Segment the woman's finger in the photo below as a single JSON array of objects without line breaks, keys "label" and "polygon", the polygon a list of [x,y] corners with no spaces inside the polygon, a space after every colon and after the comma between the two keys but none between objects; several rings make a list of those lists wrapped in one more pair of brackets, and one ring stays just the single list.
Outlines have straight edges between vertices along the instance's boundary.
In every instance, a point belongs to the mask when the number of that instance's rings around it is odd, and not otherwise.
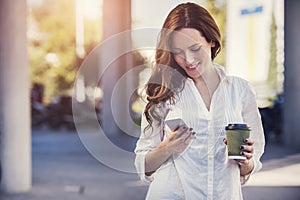
[{"label": "woman's finger", "polygon": [[248,139],[243,140],[245,141],[243,142],[249,146],[253,146],[254,142],[252,139],[246,138]]},{"label": "woman's finger", "polygon": [[177,139],[181,137],[184,133],[188,131],[188,128],[184,126],[183,126],[179,127],[179,128],[176,132],[175,140],[176,139]]},{"label": "woman's finger", "polygon": [[248,152],[244,152],[244,151],[239,154],[245,157],[246,157],[247,160],[250,160],[253,156],[253,154]]},{"label": "woman's finger", "polygon": [[240,148],[242,151],[252,153],[253,155],[254,150],[253,146],[243,145],[241,145]]}]

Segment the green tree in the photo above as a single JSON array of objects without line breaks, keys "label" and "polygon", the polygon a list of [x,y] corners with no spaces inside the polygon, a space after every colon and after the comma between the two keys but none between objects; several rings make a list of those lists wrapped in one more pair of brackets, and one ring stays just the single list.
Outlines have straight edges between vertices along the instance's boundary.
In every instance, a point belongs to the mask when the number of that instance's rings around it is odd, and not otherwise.
[{"label": "green tree", "polygon": [[277,52],[276,41],[276,34],[277,26],[276,28],[275,18],[273,14],[272,16],[272,22],[270,28],[271,39],[270,40],[270,55],[269,66],[268,79],[267,81],[269,86],[272,90],[276,90],[278,86],[277,77],[278,74],[277,69],[277,65],[278,65],[276,57]]},{"label": "green tree", "polygon": [[222,47],[221,51],[218,55],[215,60],[215,62],[224,66],[225,66],[225,48],[226,40],[225,42],[226,36],[226,3],[224,2],[218,6],[216,6],[215,0],[207,0],[206,4],[206,8],[207,8],[214,18],[216,22],[219,27],[221,33],[222,41]]},{"label": "green tree", "polygon": [[[75,0],[43,0],[41,4],[35,5],[31,5],[29,9],[29,30],[34,32],[33,36],[29,38],[28,43],[29,59],[31,71],[31,82],[43,84],[45,87],[45,97],[49,100],[57,95],[68,94],[72,90],[77,71],[82,60],[77,58],[76,54],[75,31]],[[89,52],[100,40],[101,36],[101,25],[100,20],[90,20],[86,22],[87,29],[85,31],[86,36],[85,40],[86,46]]]}]

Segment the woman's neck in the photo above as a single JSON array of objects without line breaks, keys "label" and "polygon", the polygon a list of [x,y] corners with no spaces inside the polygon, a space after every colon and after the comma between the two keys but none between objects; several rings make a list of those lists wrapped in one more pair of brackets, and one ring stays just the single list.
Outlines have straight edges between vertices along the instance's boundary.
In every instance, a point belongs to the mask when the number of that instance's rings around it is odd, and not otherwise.
[{"label": "woman's neck", "polygon": [[206,71],[198,77],[193,79],[193,80],[195,83],[196,84],[200,82],[204,82],[208,85],[214,85],[219,83],[220,78],[215,66],[213,64],[209,67],[208,67]]},{"label": "woman's neck", "polygon": [[206,72],[201,75],[200,77],[193,79],[194,82],[196,86],[202,85],[203,86],[204,84],[209,92],[211,98],[214,92],[217,88],[220,82],[220,78],[218,73],[214,65],[212,63],[212,66],[208,68]]}]

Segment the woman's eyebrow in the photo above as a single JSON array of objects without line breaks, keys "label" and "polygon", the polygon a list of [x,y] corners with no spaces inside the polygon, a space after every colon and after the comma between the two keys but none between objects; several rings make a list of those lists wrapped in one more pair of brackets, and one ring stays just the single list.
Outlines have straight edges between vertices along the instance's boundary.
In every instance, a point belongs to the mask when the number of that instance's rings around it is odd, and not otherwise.
[{"label": "woman's eyebrow", "polygon": [[188,47],[189,48],[191,48],[196,47],[201,45],[201,43],[198,43],[194,44]]}]

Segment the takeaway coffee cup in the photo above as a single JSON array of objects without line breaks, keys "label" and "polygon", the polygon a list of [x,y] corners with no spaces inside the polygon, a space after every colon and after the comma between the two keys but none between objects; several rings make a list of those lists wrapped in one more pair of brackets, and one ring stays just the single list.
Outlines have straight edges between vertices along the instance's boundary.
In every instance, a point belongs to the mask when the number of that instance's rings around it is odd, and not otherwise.
[{"label": "takeaway coffee cup", "polygon": [[228,155],[229,159],[246,159],[245,157],[240,155],[241,150],[240,147],[240,146],[244,144],[244,139],[245,139],[249,138],[251,129],[246,125],[248,124],[229,124],[225,127],[227,143],[228,151]]}]

